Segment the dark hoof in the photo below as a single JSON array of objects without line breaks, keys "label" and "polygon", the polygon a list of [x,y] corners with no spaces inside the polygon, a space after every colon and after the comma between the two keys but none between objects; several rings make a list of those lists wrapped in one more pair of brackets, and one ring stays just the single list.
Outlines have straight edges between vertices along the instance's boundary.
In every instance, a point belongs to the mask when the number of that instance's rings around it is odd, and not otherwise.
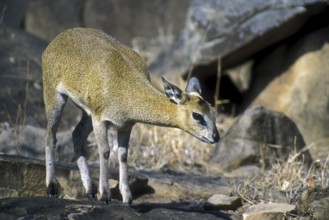
[{"label": "dark hoof", "polygon": [[109,197],[107,193],[104,193],[100,199],[102,205],[107,205],[111,204],[111,194]]},{"label": "dark hoof", "polygon": [[92,201],[96,201],[97,200],[96,195],[95,193],[87,193],[87,196],[88,200]]},{"label": "dark hoof", "polygon": [[50,183],[47,188],[47,196],[50,198],[57,197],[58,195],[58,188],[56,184],[57,183]]},{"label": "dark hoof", "polygon": [[109,200],[107,199],[105,200],[101,200],[101,205],[105,206],[109,205]]},{"label": "dark hoof", "polygon": [[97,188],[95,184],[93,182],[92,185],[91,190],[87,192],[87,196],[88,200],[92,201],[96,201],[97,199]]}]

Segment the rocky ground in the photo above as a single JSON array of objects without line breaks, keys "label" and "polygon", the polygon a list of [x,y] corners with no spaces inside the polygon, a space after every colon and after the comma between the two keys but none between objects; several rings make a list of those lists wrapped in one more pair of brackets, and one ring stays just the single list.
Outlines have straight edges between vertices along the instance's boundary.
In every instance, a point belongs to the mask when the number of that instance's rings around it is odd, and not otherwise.
[{"label": "rocky ground", "polygon": [[[218,192],[224,193],[229,195],[233,188],[222,180],[199,175],[175,174],[165,174],[149,172],[137,172],[131,170],[130,175],[131,180],[130,185],[134,198],[133,206],[129,207],[121,204],[121,197],[118,188],[117,181],[112,179],[109,184],[112,186],[112,203],[107,206],[95,201],[86,201],[84,194],[82,185],[79,180],[79,175],[76,166],[60,165],[58,167],[57,177],[61,188],[59,195],[60,199],[44,197],[45,191],[44,183],[45,173],[44,165],[39,161],[29,159],[15,156],[0,156],[1,177],[1,196],[10,198],[0,200],[0,219],[15,219],[20,217],[24,217],[23,219],[37,218],[82,219],[90,218],[97,219],[105,219],[109,218],[116,219],[213,219],[230,219],[231,214],[220,211],[215,207],[208,203],[202,198],[206,198]],[[229,204],[224,204],[224,210],[235,209],[241,205],[241,200]],[[92,176],[97,177],[97,168],[93,168]],[[113,170],[110,175],[117,179],[117,173]]]},{"label": "rocky ground", "polygon": [[0,219],[82,219],[141,219],[189,219],[210,219],[208,220],[217,219],[229,219],[226,215],[218,213],[206,213],[198,208],[193,209],[192,207],[184,208],[184,206],[179,204],[170,204],[165,206],[149,205],[134,205],[130,207],[119,204],[115,201],[109,206],[103,206],[94,202],[86,201],[67,200],[52,198],[33,197],[25,200],[19,199],[7,199],[1,200],[0,215]]},{"label": "rocky ground", "polygon": [[[118,185],[118,174],[116,169],[112,169],[110,183],[113,202],[109,205],[104,205],[96,201],[87,201],[77,168],[75,165],[57,163],[57,177],[60,188],[58,198],[46,198],[44,182],[45,176],[45,169],[43,161],[35,160],[17,156],[2,156],[0,158],[0,191],[2,199],[0,199],[0,219],[16,219],[20,217],[24,219],[48,219],[52,218],[59,219],[104,219],[110,217],[114,219],[238,219],[252,219],[293,218],[303,213],[307,213],[308,218],[325,219],[329,200],[329,191],[318,186],[307,186],[302,189],[302,197],[290,196],[273,188],[270,193],[263,191],[258,199],[265,201],[272,199],[272,203],[256,203],[252,205],[247,202],[251,197],[247,193],[254,193],[254,202],[259,192],[243,191],[241,181],[245,181],[242,173],[250,175],[257,175],[258,169],[242,169],[234,178],[223,175],[219,177],[192,173],[173,173],[137,171],[130,168],[130,185],[134,199],[132,207],[122,205]],[[92,177],[97,181],[98,173],[98,167],[92,167]],[[246,184],[254,184],[254,189],[258,188],[258,184],[267,184],[250,182]],[[295,205],[290,203],[289,199],[295,199]]]},{"label": "rocky ground", "polygon": [[[329,95],[328,85],[329,29],[329,2],[325,0],[252,1],[242,2],[238,0],[226,1],[197,0],[171,1],[139,1],[138,5],[132,0],[80,0],[68,1],[48,0],[18,1],[2,0],[0,4],[0,219],[198,219],[327,219],[329,203],[329,121],[328,117]],[[113,200],[111,205],[105,206],[95,201],[86,201],[74,158],[71,133],[81,113],[69,102],[65,109],[59,131],[56,152],[58,182],[60,186],[59,198],[45,198],[44,140],[46,124],[43,105],[41,71],[41,55],[50,40],[60,32],[75,26],[99,28],[140,52],[147,62],[156,87],[161,74],[182,87],[189,73],[201,79],[205,98],[218,107],[217,123],[222,139],[216,146],[203,144],[181,131],[140,125],[135,127],[131,140],[129,176],[134,201],[132,207],[122,206],[118,185],[117,168],[115,161],[111,162],[110,183]],[[92,170],[92,177],[96,182],[98,178],[98,157],[94,139],[91,134],[85,147]],[[115,141],[115,133],[110,132],[109,138]]]}]

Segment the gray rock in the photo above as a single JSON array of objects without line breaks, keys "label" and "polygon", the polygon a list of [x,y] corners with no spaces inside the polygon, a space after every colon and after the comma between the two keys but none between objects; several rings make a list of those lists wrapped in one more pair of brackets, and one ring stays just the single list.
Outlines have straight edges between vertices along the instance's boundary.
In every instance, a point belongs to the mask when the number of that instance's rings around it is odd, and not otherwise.
[{"label": "gray rock", "polygon": [[190,220],[194,219],[196,220],[203,219],[208,220],[217,219],[228,219],[223,217],[224,218],[217,217],[211,214],[207,214],[194,212],[190,212],[178,211],[162,208],[155,208],[157,209],[153,209],[149,212],[145,214],[145,215],[151,219],[166,220]]},{"label": "gray rock", "polygon": [[241,198],[234,196],[229,196],[221,194],[215,194],[208,199],[204,206],[205,209],[210,210],[215,210],[213,209],[222,210],[235,210],[241,206],[242,205]]},{"label": "gray rock", "polygon": [[[0,155],[0,174],[2,178],[0,178],[0,191],[1,193],[0,198],[11,196],[25,197],[26,196],[42,196],[46,195],[45,176],[45,166],[43,161],[28,159],[23,157],[15,156],[10,156]],[[67,166],[56,165],[56,173],[59,184],[62,188],[60,189],[59,196],[60,197],[76,198],[84,195],[84,190],[80,180],[80,177],[77,169],[73,167],[68,168]]]},{"label": "gray rock", "polygon": [[[163,175],[161,179],[161,174],[156,175],[148,174],[153,176],[153,182],[157,179],[160,181],[173,184],[182,185],[179,187],[167,187],[167,192],[170,190],[165,201],[163,198],[163,192],[158,192],[159,188],[153,189],[145,177],[145,173],[132,172],[131,176],[133,177],[130,185],[134,198],[140,196],[133,204],[133,208],[120,205],[117,199],[121,200],[117,188],[111,189],[113,202],[110,206],[102,206],[97,202],[89,202],[85,201],[85,193],[76,166],[71,166],[60,164],[56,164],[56,173],[58,182],[60,186],[59,198],[80,199],[72,201],[71,200],[51,198],[42,198],[46,194],[45,179],[45,168],[43,162],[19,157],[0,155],[0,219],[34,218],[53,219],[61,218],[76,219],[139,219],[213,219],[227,219],[227,216],[222,213],[208,214],[201,208],[188,202],[200,199],[201,190],[206,191],[220,182],[208,178],[195,176],[176,177],[168,175]],[[91,170],[91,176],[96,179],[99,171],[92,167]],[[188,190],[195,190],[196,186],[192,187],[193,183],[199,185],[199,192],[192,192]],[[185,186],[185,192],[180,187],[189,180],[191,183]],[[117,178],[117,171],[111,171],[111,176]],[[147,199],[147,194],[153,194],[152,199]],[[181,203],[175,203],[174,200],[187,202]],[[171,197],[175,194],[181,195],[179,197]],[[7,198],[9,197],[20,197],[18,198]],[[166,205],[161,203],[167,201]],[[146,199],[141,199],[146,195]],[[199,197],[195,196],[199,193]]]},{"label": "gray rock", "polygon": [[160,201],[163,203],[169,203],[175,201],[189,200],[193,201],[201,199],[206,199],[214,194],[219,193],[223,194],[228,195],[234,191],[234,188],[227,183],[225,179],[219,178],[213,178],[205,176],[199,175],[192,175],[188,174],[182,175],[174,175],[157,173],[149,172],[139,172],[139,175],[148,179],[148,185],[154,189],[154,196],[149,198],[145,197],[141,198],[145,203],[145,201],[154,202],[155,200]]},{"label": "gray rock", "polygon": [[27,122],[34,124],[40,125],[44,122],[43,109],[41,75],[41,55],[47,43],[31,35],[19,30],[9,28],[3,25],[0,25],[0,101],[1,105],[0,110],[0,122],[9,121],[12,126],[20,125]]},{"label": "gray rock", "polygon": [[278,203],[264,204],[260,203],[260,204],[253,205],[248,208],[246,212],[243,213],[243,220],[279,220],[284,219],[287,213],[294,211],[296,207],[297,206],[283,203]]},{"label": "gray rock", "polygon": [[99,28],[112,35],[125,44],[130,45],[132,37],[140,36],[157,38],[158,36],[165,35],[172,35],[177,36],[183,27],[188,7],[190,0],[183,0],[177,1],[173,0],[161,1],[155,1],[141,0],[137,3],[133,0],[102,0],[100,1],[86,0],[83,16],[85,25],[89,27]]},{"label": "gray rock", "polygon": [[[15,133],[15,129],[10,127],[1,129],[3,130],[0,133],[0,153],[8,155],[18,155],[26,157],[33,159],[44,160],[45,154],[45,142],[46,130],[42,128],[27,125],[22,127],[17,127],[17,134]],[[72,139],[72,131],[67,131],[65,132],[58,132],[57,139],[57,146],[55,152],[56,158],[63,162],[69,163],[71,162],[75,162]]]},{"label": "gray rock", "polygon": [[[218,179],[200,175],[173,175],[149,172],[145,172],[130,170],[129,174],[130,180],[130,186],[134,199],[134,203],[170,203],[173,201],[195,201],[208,198],[215,193],[219,193],[228,195],[233,192],[233,187],[228,185],[224,179]],[[9,197],[40,196],[44,196],[46,192],[45,181],[45,168],[44,161],[31,159],[17,156],[0,155],[0,191],[0,198]],[[56,164],[56,176],[60,187],[59,198],[85,198],[85,192],[80,179],[80,175],[76,165],[66,164],[62,162]],[[117,182],[111,189],[112,194],[112,198],[122,200]],[[91,166],[91,177],[97,183],[99,172],[98,166]],[[118,181],[118,171],[114,169],[110,169],[110,177]]]},{"label": "gray rock", "polygon": [[57,199],[55,198],[29,197],[31,198],[18,198],[0,199],[0,219],[16,219],[20,218],[25,219],[73,219],[77,220],[88,219],[149,219],[133,209],[123,205],[115,204],[108,206],[102,206],[94,202],[81,201]]},{"label": "gray rock", "polygon": [[282,112],[289,117],[296,123],[302,134],[307,145],[316,144],[316,153],[320,152],[326,157],[328,150],[329,122],[328,114],[329,96],[328,85],[329,77],[328,73],[329,69],[328,58],[329,49],[328,45],[329,37],[329,27],[325,27],[306,35],[294,42],[288,42],[277,47],[257,61],[254,66],[255,79],[253,83],[254,86],[250,92],[254,98],[252,105],[261,105],[276,111]]},{"label": "gray rock", "polygon": [[[131,40],[135,37],[143,37],[156,38],[164,36],[177,36],[183,27],[186,16],[187,10],[190,0],[182,0],[178,2],[174,0],[164,1],[139,1],[137,5],[134,0],[101,0],[97,1],[87,0],[75,0],[71,1],[59,0],[34,0],[26,4],[19,14],[24,22],[26,31],[46,40],[50,41],[61,32],[69,28],[76,27],[89,27],[98,28],[114,36],[124,44],[131,45]],[[23,8],[20,4],[11,4],[14,8]]]},{"label": "gray rock", "polygon": [[253,54],[291,35],[301,28],[308,18],[312,15],[320,12],[324,7],[326,1],[322,0],[311,0],[305,1],[295,0],[283,1],[279,0],[263,1],[254,0],[248,1],[235,0],[233,1],[193,0],[189,8],[185,26],[178,41],[170,48],[165,49],[159,55],[157,60],[150,64],[150,70],[155,73],[172,72],[185,73],[191,65],[199,66],[213,62],[221,59],[223,68],[235,65],[244,61]]},{"label": "gray rock", "polygon": [[[8,126],[8,123],[2,123],[0,126],[0,154],[11,155],[18,155],[32,159],[44,160],[45,156],[45,143],[46,129],[33,126],[29,125],[22,126],[18,126],[14,128]],[[57,142],[55,150],[55,160],[64,163],[76,163],[72,139],[72,130],[59,131],[57,134]],[[92,164],[98,164],[98,152],[96,144],[95,145],[94,135],[90,135],[84,148],[85,155],[88,161]],[[114,145],[117,145],[115,133],[111,132],[111,129],[109,129],[108,135],[110,147],[113,148]],[[111,156],[112,161],[114,166],[117,161],[117,156],[114,152]]]},{"label": "gray rock", "polygon": [[50,198],[31,197],[29,198],[14,198],[0,199],[0,219],[40,219],[70,219],[74,220],[97,219],[101,220],[106,219],[132,219],[136,220],[161,219],[181,219],[196,220],[203,219],[207,220],[220,219],[229,219],[228,215],[221,214],[221,216],[211,214],[186,211],[164,208],[159,208],[155,206],[149,206],[150,210],[145,210],[143,206],[134,206],[130,207],[114,202],[113,204],[106,206],[90,201],[81,201]]},{"label": "gray rock", "polygon": [[[0,198],[9,197],[41,196],[46,196],[45,173],[45,165],[44,161],[17,156],[0,155],[0,174],[2,178],[0,178]],[[85,198],[85,190],[82,185],[79,171],[76,165],[67,164],[67,163],[60,162],[56,163],[56,176],[59,186],[58,198],[78,198]],[[132,192],[135,197],[140,196],[146,193],[150,193],[150,189],[147,179],[140,179],[137,174],[131,178],[130,185]],[[92,179],[97,182],[99,175],[99,171],[98,166],[91,166],[90,169]],[[119,193],[118,188],[113,188],[113,199],[121,199],[121,195]],[[111,178],[118,179],[118,172],[112,169],[110,171]]]},{"label": "gray rock", "polygon": [[[41,62],[41,55],[47,44],[46,42],[36,37],[18,29],[10,28],[0,23],[0,104],[0,122],[8,122],[11,127],[15,129],[26,124],[42,127],[45,127],[45,118],[42,85]],[[60,127],[66,129],[76,122],[79,112],[72,102],[69,102],[64,111],[62,123]]]},{"label": "gray rock", "polygon": [[0,21],[1,25],[3,23],[7,26],[14,28],[22,29],[24,25],[24,20],[26,11],[28,7],[30,1],[20,0],[13,1],[11,0],[1,0],[0,5]]},{"label": "gray rock", "polygon": [[224,74],[227,74],[230,78],[240,93],[242,93],[248,91],[250,87],[252,76],[253,59],[248,61],[238,66],[231,68],[227,69]]},{"label": "gray rock", "polygon": [[[215,149],[211,161],[217,163],[220,168],[227,170],[231,170],[243,165],[252,164],[257,164],[261,158],[261,151],[263,151],[267,163],[279,159],[285,161],[291,152],[298,151],[305,147],[305,143],[295,123],[282,113],[276,112],[259,106],[248,109],[245,112],[227,132]],[[306,151],[303,154],[307,165],[311,162],[310,152]]]},{"label": "gray rock", "polygon": [[[45,143],[46,129],[32,126],[31,125],[19,126],[15,128],[12,128],[8,126],[4,126],[4,124],[0,124],[3,125],[0,131],[0,154],[11,155],[18,155],[32,159],[44,160],[45,156]],[[72,130],[66,130],[64,131],[59,131],[57,134],[57,142],[55,150],[55,160],[64,163],[76,163],[72,139]],[[87,143],[84,147],[86,157],[91,164],[98,164],[98,151],[92,134],[87,141]],[[114,139],[111,132],[108,133],[109,141]],[[110,147],[112,147],[112,141],[110,141]]]},{"label": "gray rock", "polygon": [[50,41],[57,35],[61,32],[67,29],[75,27],[83,26],[83,17],[82,17],[84,6],[84,0],[73,0],[69,1],[63,0],[45,0],[35,0],[30,2],[28,8],[26,12],[25,21],[25,30],[45,40]]},{"label": "gray rock", "polygon": [[329,207],[329,197],[325,197],[318,200],[313,201],[310,205],[310,210],[312,210],[313,216],[313,218],[319,220],[323,220],[328,219]]},{"label": "gray rock", "polygon": [[37,162],[33,162],[30,160],[25,160],[19,157],[14,157],[0,156],[0,176],[1,174],[0,183],[0,191],[1,193],[0,198],[12,196],[17,196],[21,197],[26,196],[38,196],[45,195],[45,171],[44,166]]},{"label": "gray rock", "polygon": [[259,166],[255,165],[245,165],[243,166],[242,166],[224,173],[224,176],[228,178],[249,178],[252,176],[254,176],[261,175],[262,171],[262,170]]}]

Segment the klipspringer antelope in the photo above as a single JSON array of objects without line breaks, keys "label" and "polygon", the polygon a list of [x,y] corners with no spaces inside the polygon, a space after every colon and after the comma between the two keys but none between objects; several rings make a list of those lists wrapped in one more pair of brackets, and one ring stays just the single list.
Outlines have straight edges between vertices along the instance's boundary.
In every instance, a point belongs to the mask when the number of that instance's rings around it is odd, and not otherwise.
[{"label": "klipspringer antelope", "polygon": [[185,92],[163,78],[164,94],[151,85],[150,78],[145,62],[135,51],[121,44],[110,36],[98,30],[87,28],[74,28],[61,33],[51,42],[42,55],[43,86],[47,125],[45,157],[46,163],[46,183],[48,196],[55,196],[57,192],[57,184],[55,174],[54,150],[56,143],[56,134],[65,103],[70,98],[82,111],[82,118],[72,133],[75,155],[80,172],[83,185],[89,198],[95,199],[97,192],[90,177],[88,165],[83,148],[89,134],[94,131],[96,142],[98,147],[100,172],[98,189],[100,194],[100,200],[107,203],[110,197],[110,192],[108,188],[108,160],[110,153],[110,148],[108,142],[107,129],[110,125],[117,130],[119,171],[119,187],[124,203],[131,204],[132,196],[128,184],[128,176],[127,159],[129,139],[132,128],[135,123],[144,123],[161,126],[179,128],[204,142],[214,143],[219,141],[219,134],[216,125],[216,110],[200,96],[201,92],[199,81],[195,78],[191,78],[187,84]]}]

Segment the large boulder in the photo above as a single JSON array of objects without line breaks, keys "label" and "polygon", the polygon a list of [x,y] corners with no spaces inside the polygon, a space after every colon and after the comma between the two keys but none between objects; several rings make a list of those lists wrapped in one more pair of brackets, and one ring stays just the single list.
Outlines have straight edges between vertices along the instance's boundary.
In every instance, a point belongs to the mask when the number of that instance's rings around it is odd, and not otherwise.
[{"label": "large boulder", "polygon": [[296,209],[296,205],[293,205],[285,203],[272,203],[268,204],[260,203],[261,204],[256,204],[249,207],[243,215],[243,220],[267,220],[280,219],[284,219],[287,215],[289,213],[293,213]]},{"label": "large boulder", "polygon": [[125,44],[130,45],[133,38],[138,36],[154,38],[160,37],[164,35],[172,35],[177,36],[183,27],[188,7],[190,0],[185,0],[177,1],[173,0],[163,1],[153,1],[141,0],[137,2],[133,0],[100,0],[96,1],[90,0],[74,0],[70,1],[62,0],[35,0],[29,3],[25,19],[25,28],[28,32],[38,36],[41,38],[49,41],[61,32],[69,28],[76,27],[89,27],[98,28],[112,35]]},{"label": "large boulder", "polygon": [[0,122],[9,121],[13,127],[29,122],[31,124],[40,125],[38,126],[44,125],[45,120],[43,106],[43,98],[41,75],[41,55],[48,43],[17,29],[9,28],[4,25],[0,25],[0,98]]},{"label": "large boulder", "polygon": [[176,72],[183,73],[187,71],[191,65],[198,66],[209,64],[220,59],[224,68],[240,63],[248,58],[253,54],[291,35],[301,28],[311,16],[322,11],[328,5],[326,1],[322,0],[309,0],[305,1],[293,0],[283,1],[279,0],[261,1],[255,0],[249,1],[237,0],[229,1],[197,0],[192,0],[189,8],[185,26],[178,41],[168,48],[159,53],[157,60],[150,64],[150,70],[155,73],[161,73]]},{"label": "large boulder", "polygon": [[[11,155],[18,155],[26,157],[33,159],[44,160],[45,156],[45,145],[46,129],[36,127],[29,125],[24,126],[15,128],[9,127],[2,127],[0,134],[0,154]],[[55,149],[56,160],[68,163],[75,162],[75,158],[73,150],[72,135],[72,131],[67,131],[63,132],[58,132],[57,137],[57,145]],[[85,150],[89,155],[89,152],[97,155],[97,152],[96,148],[90,150],[90,147],[85,146]],[[87,157],[90,158],[91,156]]]},{"label": "large boulder", "polygon": [[313,213],[314,219],[323,219],[323,220],[328,218],[328,214],[329,200],[329,196],[322,198],[318,200],[313,201],[310,205],[311,206],[311,210],[313,210]]},{"label": "large boulder", "polygon": [[[46,127],[46,122],[44,108],[42,83],[41,62],[41,57],[42,53],[46,47],[48,43],[38,38],[19,29],[9,27],[5,25],[0,25],[0,104],[0,123],[5,122],[17,131],[26,124],[42,127]],[[63,119],[60,127],[66,129],[77,123],[80,112],[70,100],[64,110]]]},{"label": "large boulder", "polygon": [[25,20],[25,30],[45,40],[50,41],[57,35],[61,32],[67,29],[75,27],[83,26],[83,20],[82,16],[84,7],[84,0],[73,0],[69,1],[63,0],[34,0],[29,3],[26,13]]},{"label": "large boulder", "polygon": [[[45,177],[46,179],[45,165],[43,161],[30,159],[18,156],[14,156],[0,155],[0,173],[1,177],[0,182],[0,198],[13,197],[42,196],[46,196],[46,192]],[[79,171],[75,168],[62,166],[56,163],[56,174],[59,185],[63,188],[60,188],[59,196],[73,198],[84,196],[85,193],[80,178]]]},{"label": "large boulder", "polygon": [[[211,161],[216,163],[222,170],[231,170],[243,165],[258,164],[262,158],[264,164],[273,162],[278,160],[285,161],[288,157],[290,153],[294,153],[295,149],[297,152],[305,147],[305,142],[295,123],[282,113],[276,112],[259,106],[246,110],[245,112],[227,132],[217,146],[211,159]],[[309,164],[311,161],[311,157],[308,151],[302,153],[304,156],[305,162]]]},{"label": "large boulder", "polygon": [[86,0],[84,12],[84,22],[86,27],[90,27],[99,28],[108,33],[114,36],[124,44],[130,45],[132,37],[142,36],[145,37],[151,37],[155,38],[162,35],[160,34],[172,35],[172,34],[177,36],[183,27],[188,7],[190,0],[182,0],[178,1],[174,0],[160,1],[155,1],[141,0],[137,2],[133,0],[102,0],[100,1]]},{"label": "large boulder", "polygon": [[20,0],[14,0],[16,1],[8,0],[1,0],[0,3],[0,23],[15,28],[23,28],[24,24],[25,14],[29,4],[32,1]]},{"label": "large boulder", "polygon": [[327,156],[329,129],[329,92],[328,88],[329,78],[329,26],[304,36],[296,41],[281,45],[257,61],[254,66],[255,76],[254,86],[250,92],[254,105],[262,105],[274,110],[282,112],[292,119],[297,125],[302,134],[305,139],[307,146],[315,142],[320,151],[320,145],[324,147],[322,151]]},{"label": "large boulder", "polygon": [[[8,124],[4,123],[0,125],[0,154],[11,155],[18,155],[33,159],[44,160],[45,156],[45,145],[46,129],[29,125],[13,127],[8,126]],[[64,163],[76,163],[76,159],[74,152],[72,137],[72,131],[70,128],[69,130],[61,131],[61,130],[57,132],[57,141],[55,150],[55,160]],[[83,146],[85,155],[89,163],[98,163],[99,158],[95,137],[91,134],[88,138],[87,143]],[[117,147],[116,137],[114,132],[108,132],[109,144],[111,148]],[[111,153],[111,162],[116,163],[116,153]]]}]

